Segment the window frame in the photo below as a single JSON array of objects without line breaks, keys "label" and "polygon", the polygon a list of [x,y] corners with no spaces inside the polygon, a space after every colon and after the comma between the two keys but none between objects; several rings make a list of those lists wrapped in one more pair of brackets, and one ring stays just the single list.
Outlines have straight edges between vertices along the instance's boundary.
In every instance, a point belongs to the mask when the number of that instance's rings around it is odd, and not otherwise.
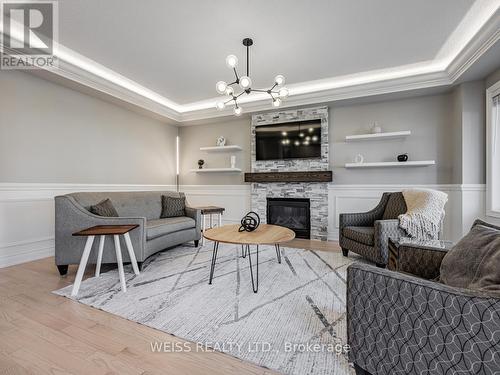
[{"label": "window frame", "polygon": [[[494,209],[493,204],[493,183],[492,178],[493,172],[493,168],[500,169],[500,163],[496,164],[493,160],[492,150],[493,144],[492,132],[493,130],[492,114],[493,104],[493,98],[500,94],[500,80],[486,90],[486,215],[490,217],[500,218],[500,208]],[[500,194],[500,185],[497,188],[497,194]],[[499,128],[496,132],[500,131],[500,124],[498,124]],[[497,132],[497,137],[499,136]]]}]

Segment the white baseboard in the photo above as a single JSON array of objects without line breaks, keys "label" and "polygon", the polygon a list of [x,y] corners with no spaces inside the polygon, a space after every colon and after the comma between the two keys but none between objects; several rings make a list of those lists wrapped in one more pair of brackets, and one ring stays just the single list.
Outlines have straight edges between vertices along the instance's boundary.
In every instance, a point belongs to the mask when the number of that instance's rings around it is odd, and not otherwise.
[{"label": "white baseboard", "polygon": [[[129,191],[152,190],[176,190],[175,185],[116,185],[94,184],[26,184],[0,183],[0,268],[54,255],[54,196],[77,191]],[[485,185],[455,185],[423,185],[419,187],[431,188],[443,191],[449,194],[449,201],[446,207],[446,213],[444,237],[455,240],[462,236],[476,217],[484,217]],[[396,191],[415,186],[401,185],[340,185],[330,184],[328,201],[329,209],[328,240],[338,240],[338,216],[340,212],[359,212],[373,208],[379,200],[382,193],[386,191]],[[215,205],[224,207],[223,224],[239,223],[242,216],[251,209],[251,185],[181,185],[180,190],[186,193],[189,204],[196,206],[207,205]]]},{"label": "white baseboard", "polygon": [[17,243],[4,244],[0,244],[0,268],[27,262],[48,257],[54,255],[54,238],[40,238],[42,239],[37,239],[15,242]]}]

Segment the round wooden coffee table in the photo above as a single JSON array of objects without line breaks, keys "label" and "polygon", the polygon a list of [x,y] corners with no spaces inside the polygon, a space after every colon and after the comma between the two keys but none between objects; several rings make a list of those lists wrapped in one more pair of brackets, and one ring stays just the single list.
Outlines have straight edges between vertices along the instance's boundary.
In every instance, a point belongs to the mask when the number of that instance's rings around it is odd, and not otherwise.
[{"label": "round wooden coffee table", "polygon": [[[207,230],[203,235],[205,238],[214,242],[211,267],[209,280],[209,284],[212,284],[219,243],[223,243],[238,244],[242,246],[242,251],[241,255],[244,259],[248,255],[253,292],[257,293],[258,289],[258,265],[259,245],[275,245],[278,263],[281,263],[280,244],[291,241],[295,238],[295,233],[291,230],[281,226],[266,224],[261,224],[254,232],[238,231],[240,225],[227,225]],[[251,244],[256,246],[256,279],[254,283],[252,262],[252,258],[250,250]]]}]

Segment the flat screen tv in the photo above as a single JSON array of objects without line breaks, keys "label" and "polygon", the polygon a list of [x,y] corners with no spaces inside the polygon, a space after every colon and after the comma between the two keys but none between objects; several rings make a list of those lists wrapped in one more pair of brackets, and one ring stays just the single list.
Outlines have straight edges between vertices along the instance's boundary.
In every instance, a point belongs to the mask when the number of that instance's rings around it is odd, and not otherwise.
[{"label": "flat screen tv", "polygon": [[268,125],[256,126],[256,160],[271,160],[294,159],[321,158],[321,119],[313,120],[283,123]]}]

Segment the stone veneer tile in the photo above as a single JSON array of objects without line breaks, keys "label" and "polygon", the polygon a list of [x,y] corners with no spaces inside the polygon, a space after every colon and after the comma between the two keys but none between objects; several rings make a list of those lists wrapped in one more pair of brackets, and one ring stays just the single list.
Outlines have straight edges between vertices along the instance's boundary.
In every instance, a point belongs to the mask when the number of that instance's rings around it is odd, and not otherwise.
[{"label": "stone veneer tile", "polygon": [[[317,171],[328,170],[329,166],[328,119],[328,107],[318,107],[295,110],[286,110],[270,113],[260,114],[252,116],[251,133],[251,158],[252,172],[304,171]],[[284,122],[310,120],[321,119],[321,159],[305,159],[256,161],[255,130],[256,126],[266,125]],[[252,210],[258,213],[263,223],[267,221],[267,198],[285,197],[290,198],[310,198],[311,235],[312,239],[326,240],[328,225],[328,183],[253,183],[251,197]]]}]

